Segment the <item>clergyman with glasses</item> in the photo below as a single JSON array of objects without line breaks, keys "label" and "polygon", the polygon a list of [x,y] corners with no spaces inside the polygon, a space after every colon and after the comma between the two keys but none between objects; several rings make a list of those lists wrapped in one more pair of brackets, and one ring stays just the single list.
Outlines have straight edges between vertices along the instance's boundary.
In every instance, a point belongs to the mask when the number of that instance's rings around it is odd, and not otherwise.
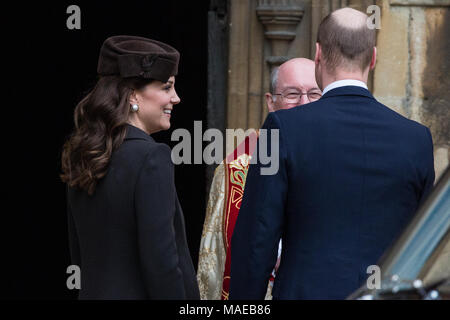
[{"label": "clergyman with glasses", "polygon": [[314,65],[312,60],[301,58],[296,58],[286,62],[272,72],[270,87],[270,93],[266,93],[265,96],[268,109],[271,112],[281,109],[288,109],[299,105],[303,105],[307,103],[316,101],[321,98],[322,93],[316,82],[314,74]]}]

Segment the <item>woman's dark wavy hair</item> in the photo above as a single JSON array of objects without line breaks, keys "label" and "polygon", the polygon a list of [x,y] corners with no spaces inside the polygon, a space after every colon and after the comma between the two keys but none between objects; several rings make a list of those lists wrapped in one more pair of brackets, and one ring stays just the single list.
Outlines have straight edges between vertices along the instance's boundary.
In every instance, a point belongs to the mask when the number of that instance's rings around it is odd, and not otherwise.
[{"label": "woman's dark wavy hair", "polygon": [[62,172],[60,176],[63,182],[67,183],[69,187],[77,188],[87,191],[88,195],[92,195],[99,180],[106,175],[111,155],[122,143],[126,134],[126,126],[130,111],[129,97],[134,90],[140,90],[152,80],[140,78],[122,78],[118,76],[101,76],[92,91],[78,103],[74,112],[74,131],[64,145],[62,153]]}]

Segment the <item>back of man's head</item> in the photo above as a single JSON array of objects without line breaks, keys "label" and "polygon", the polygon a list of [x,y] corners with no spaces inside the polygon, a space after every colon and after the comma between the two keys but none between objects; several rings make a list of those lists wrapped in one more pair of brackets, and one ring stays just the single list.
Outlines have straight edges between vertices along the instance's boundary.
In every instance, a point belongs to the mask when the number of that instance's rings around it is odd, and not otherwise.
[{"label": "back of man's head", "polygon": [[342,8],[331,13],[323,19],[319,27],[317,37],[317,41],[321,47],[323,59],[328,72],[333,73],[337,69],[353,72],[366,70],[370,65],[376,41],[376,33],[375,29],[369,29],[367,25],[367,15],[361,12],[351,8]]}]

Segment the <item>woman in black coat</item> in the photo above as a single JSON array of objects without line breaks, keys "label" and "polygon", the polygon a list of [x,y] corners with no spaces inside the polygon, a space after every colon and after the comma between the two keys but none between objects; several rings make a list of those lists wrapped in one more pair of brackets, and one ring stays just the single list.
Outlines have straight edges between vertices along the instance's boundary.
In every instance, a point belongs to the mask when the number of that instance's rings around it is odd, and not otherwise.
[{"label": "woman in black coat", "polygon": [[169,147],[154,141],[150,134],[170,128],[170,119],[173,106],[181,102],[174,88],[180,54],[173,48],[163,43],[140,37],[117,36],[106,39],[101,49],[98,65],[99,79],[95,87],[75,108],[75,130],[64,146],[62,158],[62,180],[68,184],[68,221],[72,263],[81,268],[81,288],[79,294],[79,299],[199,299],[199,295],[195,272],[187,244],[183,214],[178,200],[174,182],[174,170]]}]

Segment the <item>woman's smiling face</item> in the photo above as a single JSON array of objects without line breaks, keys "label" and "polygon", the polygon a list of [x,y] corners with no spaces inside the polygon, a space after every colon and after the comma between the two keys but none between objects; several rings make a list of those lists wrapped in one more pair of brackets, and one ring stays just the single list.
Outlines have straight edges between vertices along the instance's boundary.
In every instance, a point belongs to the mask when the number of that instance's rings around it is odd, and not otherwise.
[{"label": "woman's smiling face", "polygon": [[173,106],[179,103],[180,99],[175,90],[175,77],[173,76],[165,83],[155,80],[140,90],[135,91],[130,98],[130,104],[137,104],[139,107],[138,111],[130,113],[130,123],[150,134],[163,130],[168,130],[170,127],[170,119]]}]

